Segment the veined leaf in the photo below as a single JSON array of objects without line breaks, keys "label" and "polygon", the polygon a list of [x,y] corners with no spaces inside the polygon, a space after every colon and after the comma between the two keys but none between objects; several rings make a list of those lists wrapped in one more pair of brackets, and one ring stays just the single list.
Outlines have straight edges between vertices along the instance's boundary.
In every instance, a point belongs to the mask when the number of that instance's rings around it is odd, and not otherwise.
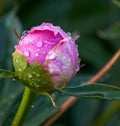
[{"label": "veined leaf", "polygon": [[0,70],[0,78],[15,78],[16,77],[14,72],[9,71],[1,69]]},{"label": "veined leaf", "polygon": [[120,99],[120,88],[118,87],[105,84],[101,84],[93,83],[95,84],[87,85],[83,85],[76,87],[67,88],[59,90],[58,91],[64,94],[70,95],[78,97],[89,98],[105,99],[111,100],[114,99]]}]

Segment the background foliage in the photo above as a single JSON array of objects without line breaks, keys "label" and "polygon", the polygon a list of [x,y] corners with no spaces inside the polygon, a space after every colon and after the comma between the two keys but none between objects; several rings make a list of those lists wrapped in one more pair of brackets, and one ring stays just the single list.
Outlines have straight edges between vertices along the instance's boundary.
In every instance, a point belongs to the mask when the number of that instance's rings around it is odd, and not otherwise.
[{"label": "background foliage", "polygon": [[[90,79],[97,71],[101,69],[104,65],[113,55],[120,47],[120,18],[119,14],[120,12],[120,8],[113,4],[111,0],[53,0],[14,0],[0,0],[0,64],[0,68],[9,70],[13,70],[11,53],[13,52],[16,41],[13,29],[16,28],[17,32],[21,35],[22,31],[29,29],[35,25],[39,25],[43,22],[51,22],[55,25],[58,25],[66,31],[70,32],[74,35],[80,33],[80,37],[76,43],[78,44],[80,57],[82,60],[81,64],[86,64],[81,69],[77,75],[70,81],[69,85],[77,85]],[[105,126],[119,126],[120,124],[119,115],[120,117],[120,101],[112,101],[89,99],[90,100],[81,98],[55,122],[54,122],[53,126],[94,126]],[[9,126],[19,105],[21,98],[23,90],[23,86],[14,80],[6,79],[1,79],[0,82],[0,126]],[[35,101],[25,122],[25,125],[34,126],[40,125],[58,109],[52,107],[52,105],[48,98],[38,95]],[[101,82],[119,86],[120,80],[120,64],[118,61],[114,66],[100,81]],[[56,92],[56,102],[59,108],[69,96],[61,95]],[[102,116],[108,113],[109,116]],[[111,107],[112,111],[108,111]]]}]

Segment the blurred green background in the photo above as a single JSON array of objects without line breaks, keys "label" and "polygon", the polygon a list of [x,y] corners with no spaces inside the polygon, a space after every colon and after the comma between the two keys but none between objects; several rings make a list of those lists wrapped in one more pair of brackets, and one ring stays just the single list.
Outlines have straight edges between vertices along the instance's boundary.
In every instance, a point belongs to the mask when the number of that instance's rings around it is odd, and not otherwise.
[{"label": "blurred green background", "polygon": [[[13,32],[14,27],[20,36],[24,30],[27,30],[34,26],[39,25],[44,22],[50,22],[56,25],[58,25],[65,30],[63,31],[70,32],[74,36],[80,33],[80,38],[75,42],[78,44],[79,52],[81,60],[81,65],[85,64],[74,78],[70,81],[69,85],[72,84],[76,85],[85,82],[91,78],[98,71],[104,66],[113,55],[120,47],[120,8],[114,4],[111,0],[33,0],[0,0],[0,68],[14,71],[13,70],[12,61],[12,57],[11,55],[14,50],[14,46],[16,42],[15,36]],[[57,121],[52,124],[54,126],[116,126],[120,126],[120,101],[110,101],[90,99],[79,99],[75,104],[60,117]],[[19,84],[15,80],[5,79],[0,80],[0,126],[9,126],[19,105],[22,95],[23,90],[23,86]],[[52,106],[48,98],[38,95],[24,124],[26,126],[40,126],[50,116],[58,110]],[[99,82],[111,84],[119,86],[120,82],[120,64],[118,61],[114,66]],[[56,104],[60,107],[68,97],[63,95],[56,93]]]}]

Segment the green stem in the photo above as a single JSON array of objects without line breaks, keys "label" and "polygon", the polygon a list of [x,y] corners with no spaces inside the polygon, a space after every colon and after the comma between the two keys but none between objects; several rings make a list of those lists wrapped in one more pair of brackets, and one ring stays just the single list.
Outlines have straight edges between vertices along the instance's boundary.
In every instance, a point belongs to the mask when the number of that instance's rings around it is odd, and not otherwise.
[{"label": "green stem", "polygon": [[25,89],[21,103],[17,112],[15,116],[11,125],[12,126],[22,126],[22,124],[25,119],[25,118],[27,115],[31,107],[31,106],[33,103],[35,95],[35,93],[28,88],[26,86]]}]

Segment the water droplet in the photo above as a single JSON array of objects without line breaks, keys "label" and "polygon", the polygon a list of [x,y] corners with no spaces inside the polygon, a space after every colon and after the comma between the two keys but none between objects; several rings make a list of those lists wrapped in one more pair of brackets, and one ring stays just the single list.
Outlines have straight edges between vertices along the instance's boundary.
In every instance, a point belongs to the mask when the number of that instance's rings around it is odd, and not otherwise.
[{"label": "water droplet", "polygon": [[72,70],[71,69],[70,74],[73,74],[75,72]]},{"label": "water droplet", "polygon": [[17,49],[17,45],[15,45],[15,49]]},{"label": "water droplet", "polygon": [[24,55],[28,57],[30,54],[27,50],[26,52],[25,50]]},{"label": "water droplet", "polygon": [[29,76],[27,77],[32,78],[32,75],[30,74],[27,75]]},{"label": "water droplet", "polygon": [[34,70],[33,72],[34,76],[36,73]]},{"label": "water droplet", "polygon": [[40,86],[38,84],[34,86],[37,88]]},{"label": "water droplet", "polygon": [[56,57],[56,53],[51,53],[48,55],[48,59],[54,59]]},{"label": "water droplet", "polygon": [[34,40],[32,39],[28,40],[31,42]]},{"label": "water droplet", "polygon": [[76,72],[80,71],[79,70],[79,65],[77,65]]},{"label": "water droplet", "polygon": [[36,74],[37,77],[41,76],[39,75],[41,74]]},{"label": "water droplet", "polygon": [[15,62],[18,63],[18,59],[15,59]]},{"label": "water droplet", "polygon": [[18,71],[22,71],[22,69],[20,68],[18,68]]},{"label": "water droplet", "polygon": [[44,54],[47,52],[43,51],[43,55]]},{"label": "water droplet", "polygon": [[36,43],[37,48],[38,47],[41,47],[43,43],[40,41]]},{"label": "water droplet", "polygon": [[30,52],[33,52],[33,50],[34,49],[30,48]]},{"label": "water droplet", "polygon": [[39,55],[36,51],[35,56],[39,56]]},{"label": "water droplet", "polygon": [[69,68],[70,64],[71,63],[66,63]]},{"label": "water droplet", "polygon": [[63,60],[66,60],[66,58],[67,57],[63,56]]},{"label": "water droplet", "polygon": [[34,108],[34,105],[32,105],[31,108]]},{"label": "water droplet", "polygon": [[45,47],[48,47],[48,44],[45,43]]},{"label": "water droplet", "polygon": [[48,41],[46,40],[44,40],[44,43],[48,43]]}]

